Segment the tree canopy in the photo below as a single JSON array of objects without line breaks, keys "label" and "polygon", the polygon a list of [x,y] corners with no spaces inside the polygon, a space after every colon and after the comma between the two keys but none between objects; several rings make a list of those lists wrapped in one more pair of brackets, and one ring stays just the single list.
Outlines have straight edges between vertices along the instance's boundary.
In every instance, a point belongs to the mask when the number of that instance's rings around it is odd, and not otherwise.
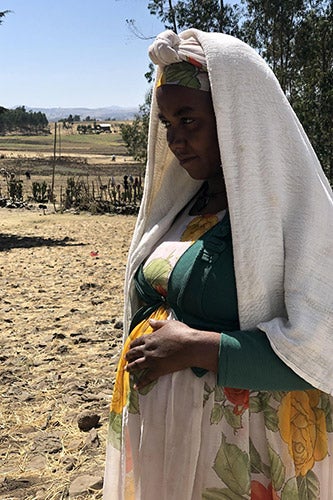
[{"label": "tree canopy", "polygon": [[145,103],[140,106],[139,112],[135,117],[132,123],[124,124],[120,125],[121,134],[126,146],[128,153],[133,156],[134,160],[138,161],[143,164],[145,164],[147,159],[147,144],[149,123],[149,119],[151,99],[152,92],[150,90],[146,95]]},{"label": "tree canopy", "polygon": [[45,114],[41,112],[26,111],[25,106],[21,106],[11,110],[4,108],[0,108],[0,134],[3,135],[10,132],[22,134],[33,133],[31,134],[49,133],[48,126],[48,121]]},{"label": "tree canopy", "polygon": [[238,35],[238,25],[240,17],[240,8],[236,5],[232,6],[224,4],[223,0],[203,0],[199,2],[195,0],[183,0],[172,2],[172,0],[152,0],[148,2],[148,9],[152,15],[158,16],[165,25],[166,29],[171,29],[176,32],[192,27],[206,31],[212,31],[223,32],[234,35]]}]

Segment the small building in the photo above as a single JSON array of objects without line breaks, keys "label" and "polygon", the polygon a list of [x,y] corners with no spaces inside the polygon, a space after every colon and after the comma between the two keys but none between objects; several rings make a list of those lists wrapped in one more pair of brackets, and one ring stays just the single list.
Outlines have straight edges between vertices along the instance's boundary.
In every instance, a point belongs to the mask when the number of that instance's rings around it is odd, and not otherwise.
[{"label": "small building", "polygon": [[98,123],[95,128],[101,132],[106,132],[111,133],[111,125],[106,123],[102,123],[100,124]]}]

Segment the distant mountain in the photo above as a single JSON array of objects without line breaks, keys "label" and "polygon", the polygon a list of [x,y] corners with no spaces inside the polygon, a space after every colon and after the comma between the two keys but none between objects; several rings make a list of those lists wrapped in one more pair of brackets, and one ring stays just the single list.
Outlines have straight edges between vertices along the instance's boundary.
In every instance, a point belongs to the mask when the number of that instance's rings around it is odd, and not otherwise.
[{"label": "distant mountain", "polygon": [[26,107],[27,111],[40,112],[44,113],[49,121],[57,121],[61,119],[66,118],[71,114],[72,116],[79,115],[83,121],[89,115],[90,119],[103,120],[113,119],[120,120],[132,119],[139,108],[131,107],[109,106],[111,107],[95,108],[86,108],[82,107],[64,108],[59,107],[55,108],[32,108]]}]

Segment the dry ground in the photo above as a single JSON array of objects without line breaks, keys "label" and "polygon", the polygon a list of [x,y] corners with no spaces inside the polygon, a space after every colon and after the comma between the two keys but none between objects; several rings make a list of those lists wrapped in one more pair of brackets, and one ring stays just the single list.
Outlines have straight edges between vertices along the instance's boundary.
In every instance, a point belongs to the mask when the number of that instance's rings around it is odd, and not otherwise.
[{"label": "dry ground", "polygon": [[[103,477],[103,473],[108,411],[116,363],[120,348],[122,332],[121,328],[124,272],[128,248],[135,221],[134,217],[80,214],[44,214],[37,211],[8,210],[0,209],[0,495],[1,499],[50,500],[67,499],[69,486],[76,477],[86,474]],[[93,411],[101,417],[99,427],[89,432],[79,431],[76,417],[84,410]],[[102,498],[100,491],[79,498]]]}]

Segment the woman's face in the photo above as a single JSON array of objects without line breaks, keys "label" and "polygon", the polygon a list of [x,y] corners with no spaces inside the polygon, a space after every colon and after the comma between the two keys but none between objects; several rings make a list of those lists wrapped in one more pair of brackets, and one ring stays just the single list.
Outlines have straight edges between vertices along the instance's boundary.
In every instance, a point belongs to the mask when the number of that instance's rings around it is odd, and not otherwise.
[{"label": "woman's face", "polygon": [[157,101],[159,109],[159,117],[166,129],[167,140],[169,147],[178,160],[180,164],[189,174],[194,179],[205,180],[222,175],[221,164],[217,135],[215,116],[210,93],[194,89],[173,85],[165,85],[157,88]]}]

